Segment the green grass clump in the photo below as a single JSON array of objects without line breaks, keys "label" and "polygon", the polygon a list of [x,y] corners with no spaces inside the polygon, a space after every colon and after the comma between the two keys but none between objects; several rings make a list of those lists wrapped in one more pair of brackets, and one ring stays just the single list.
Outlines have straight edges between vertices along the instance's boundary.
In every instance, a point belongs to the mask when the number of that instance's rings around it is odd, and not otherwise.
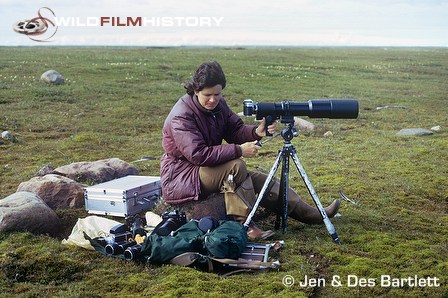
[{"label": "green grass clump", "polygon": [[[9,130],[16,140],[0,142],[0,199],[14,193],[20,183],[29,179],[43,166],[61,166],[72,162],[87,161],[116,157],[129,162],[148,156],[156,159],[135,164],[142,175],[159,175],[159,159],[162,154],[161,131],[165,117],[184,90],[182,85],[200,63],[212,59],[218,60],[226,73],[228,83],[223,96],[236,112],[242,111],[242,99],[251,98],[257,102],[300,101],[331,98],[358,98],[360,106],[359,118],[352,120],[309,119],[318,127],[314,132],[301,132],[293,141],[301,161],[323,204],[328,205],[342,191],[358,204],[342,203],[340,215],[332,221],[344,245],[334,245],[324,226],[308,226],[289,219],[287,234],[277,233],[274,239],[285,239],[286,245],[276,256],[282,264],[281,269],[263,273],[248,273],[224,277],[190,268],[137,264],[103,256],[96,252],[62,245],[61,240],[69,235],[77,219],[89,215],[83,210],[56,210],[63,226],[58,238],[26,233],[0,234],[0,296],[42,296],[97,297],[112,296],[211,297],[271,296],[292,297],[405,297],[448,297],[448,162],[447,103],[448,51],[443,48],[113,48],[59,47],[13,48],[0,48],[0,131]],[[257,157],[247,160],[248,168],[268,173],[283,142],[279,137],[265,144]],[[384,274],[394,278],[419,277],[438,277],[439,287],[383,287],[378,283]],[[440,124],[441,130],[428,137],[399,137],[395,133],[403,128],[430,128]],[[56,69],[67,79],[64,85],[52,86],[39,82],[40,75],[48,69]],[[295,168],[291,166],[290,183],[307,202],[312,203]],[[272,227],[275,216],[263,209],[255,215],[257,223],[267,229]],[[348,277],[376,280],[375,286],[347,286]],[[306,278],[324,278],[325,286],[302,287],[298,284]],[[282,279],[287,275],[294,277],[296,283],[291,287],[283,286]],[[383,106],[405,106],[406,109],[375,109]],[[330,282],[338,275],[344,284],[336,286]],[[326,131],[333,131],[333,137],[323,137]],[[253,119],[245,118],[246,123],[254,123]]]}]

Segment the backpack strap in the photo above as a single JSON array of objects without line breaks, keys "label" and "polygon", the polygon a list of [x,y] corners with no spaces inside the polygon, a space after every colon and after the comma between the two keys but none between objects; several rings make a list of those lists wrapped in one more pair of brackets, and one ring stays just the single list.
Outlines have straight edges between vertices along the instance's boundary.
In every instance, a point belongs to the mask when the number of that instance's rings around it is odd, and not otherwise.
[{"label": "backpack strap", "polygon": [[213,265],[211,259],[208,257],[196,252],[187,252],[179,255],[175,257],[170,260],[170,264],[181,266],[189,266],[198,261],[202,263],[207,263],[208,271],[209,272],[213,272]]},{"label": "backpack strap", "polygon": [[196,252],[185,252],[187,253],[183,253],[171,259],[170,262],[172,264],[180,266],[188,266],[192,264],[203,257],[202,255]]}]

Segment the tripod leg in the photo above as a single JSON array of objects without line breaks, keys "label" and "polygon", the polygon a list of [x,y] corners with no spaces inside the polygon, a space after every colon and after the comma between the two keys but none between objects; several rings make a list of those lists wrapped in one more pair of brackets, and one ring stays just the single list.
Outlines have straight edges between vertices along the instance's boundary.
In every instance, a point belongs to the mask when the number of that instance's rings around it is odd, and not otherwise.
[{"label": "tripod leg", "polygon": [[282,169],[280,183],[280,187],[279,198],[282,198],[281,204],[277,211],[277,215],[275,225],[275,229],[279,229],[281,221],[282,227],[282,232],[285,233],[287,229],[288,205],[288,200],[289,178],[289,151],[284,149],[282,152]]},{"label": "tripod leg", "polygon": [[308,177],[304,169],[299,160],[296,152],[294,148],[292,148],[290,153],[293,160],[306,186],[312,198],[322,217],[324,223],[334,242],[338,244],[341,244],[340,240],[334,227],[327,215],[319,199],[317,194],[308,178]]},{"label": "tripod leg", "polygon": [[272,181],[273,177],[279,166],[281,157],[282,157],[282,151],[279,151],[277,158],[274,163],[273,167],[272,167],[264,184],[253,207],[244,224],[245,227],[248,228],[250,223],[251,222],[254,215],[268,187],[270,182]]}]

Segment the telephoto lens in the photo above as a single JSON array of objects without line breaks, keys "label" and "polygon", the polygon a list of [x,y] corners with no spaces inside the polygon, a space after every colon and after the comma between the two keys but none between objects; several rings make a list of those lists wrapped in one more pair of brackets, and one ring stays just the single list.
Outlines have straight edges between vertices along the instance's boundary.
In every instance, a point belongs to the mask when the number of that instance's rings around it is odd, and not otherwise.
[{"label": "telephoto lens", "polygon": [[358,101],[354,99],[342,99],[320,100],[310,100],[306,102],[294,102],[290,101],[276,102],[262,102],[254,104],[253,100],[247,99],[243,103],[243,114],[246,116],[256,115],[256,119],[260,120],[268,117],[274,120],[282,118],[288,119],[292,119],[292,116],[307,116],[311,118],[349,119],[357,119],[359,108]]}]

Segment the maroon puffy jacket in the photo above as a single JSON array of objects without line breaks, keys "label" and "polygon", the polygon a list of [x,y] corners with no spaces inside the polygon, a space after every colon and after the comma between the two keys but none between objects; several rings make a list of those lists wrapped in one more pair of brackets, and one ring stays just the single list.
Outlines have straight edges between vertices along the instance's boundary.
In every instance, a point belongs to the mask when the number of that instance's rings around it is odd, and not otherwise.
[{"label": "maroon puffy jacket", "polygon": [[[165,153],[162,157],[160,170],[162,187],[162,195],[165,201],[170,204],[177,204],[192,200],[198,200],[200,194],[199,167],[204,166],[214,166],[242,156],[241,147],[236,144],[262,139],[255,133],[256,125],[244,125],[243,121],[228,106],[223,97],[215,110],[211,111],[201,106],[196,96],[186,94],[177,101],[165,121],[162,132],[163,136],[162,143]],[[228,143],[222,144],[223,139]]]}]

